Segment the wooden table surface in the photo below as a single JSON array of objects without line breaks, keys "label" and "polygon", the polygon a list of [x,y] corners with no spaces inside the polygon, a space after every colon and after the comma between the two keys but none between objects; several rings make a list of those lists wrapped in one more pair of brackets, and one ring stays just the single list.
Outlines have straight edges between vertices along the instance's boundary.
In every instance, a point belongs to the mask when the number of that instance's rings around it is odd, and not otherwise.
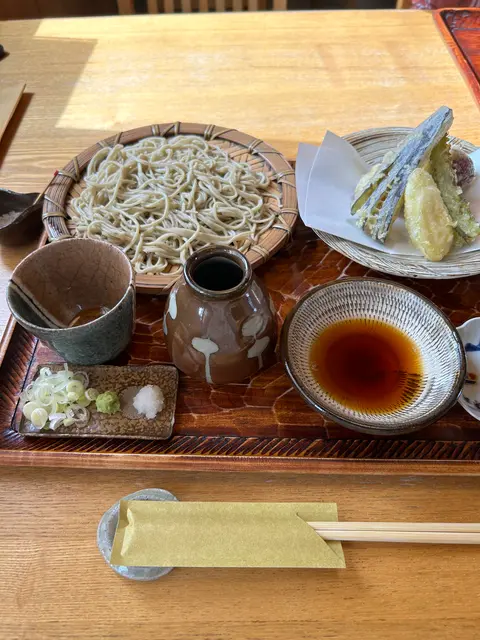
[{"label": "wooden table surface", "polygon": [[477,640],[480,610],[480,546],[345,544],[346,570],[317,570],[177,569],[154,583],[134,583],[119,577],[105,564],[96,547],[96,527],[103,512],[121,497],[141,488],[160,487],[185,500],[278,501],[337,501],[341,519],[392,521],[480,521],[479,482],[474,478],[403,478],[235,474],[84,471],[17,469],[0,473],[1,490],[0,565],[0,639],[5,640],[89,640],[93,639],[178,640],[401,640]]},{"label": "wooden table surface", "polygon": [[[118,498],[138,489],[155,486],[168,489],[183,500],[336,500],[342,518],[376,520],[480,521],[479,487],[477,478],[421,478],[131,472],[2,468],[0,472],[0,568],[0,639],[11,640],[118,638],[185,640],[379,639],[477,638],[480,612],[479,548],[346,544],[347,571],[176,570],[156,583],[138,584],[121,580],[106,566],[96,549],[95,532],[100,515]],[[480,145],[480,121],[477,108],[427,12],[347,12],[181,15],[146,17],[51,20],[0,24],[0,41],[11,54],[0,63],[0,83],[26,81],[27,91],[0,145],[0,186],[23,191],[41,190],[55,169],[64,165],[77,152],[112,132],[145,124],[181,120],[230,125],[266,140],[293,159],[299,141],[319,143],[327,127],[340,134],[368,127],[416,124],[441,104],[450,105],[456,117],[452,132]],[[4,300],[5,283],[13,267],[32,247],[8,250],[0,248],[0,331],[9,317]]]}]

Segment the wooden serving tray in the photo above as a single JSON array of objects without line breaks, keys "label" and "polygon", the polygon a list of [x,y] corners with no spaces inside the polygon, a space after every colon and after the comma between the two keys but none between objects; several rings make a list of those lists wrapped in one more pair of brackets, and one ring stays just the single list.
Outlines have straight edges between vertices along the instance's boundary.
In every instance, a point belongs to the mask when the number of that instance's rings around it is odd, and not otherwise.
[{"label": "wooden serving tray", "polygon": [[[280,362],[276,362],[245,383],[211,387],[204,383],[180,375],[174,433],[169,441],[34,438],[24,437],[13,430],[13,418],[18,396],[31,368],[54,359],[53,353],[16,325],[8,341],[0,373],[0,464],[44,466],[216,470],[275,471],[346,473],[449,474],[476,474],[480,472],[480,424],[457,404],[445,417],[425,430],[397,439],[392,439],[358,434],[326,420],[307,406],[292,386]],[[279,324],[301,295],[313,286],[343,277],[368,275],[400,281],[432,299],[457,326],[472,317],[480,315],[480,276],[456,280],[410,280],[381,275],[357,264],[329,248],[300,222],[292,243],[256,271],[269,288],[278,313]],[[136,332],[129,349],[115,364],[144,364],[169,362],[163,338],[162,321],[165,298],[140,295],[138,299]]]},{"label": "wooden serving tray", "polygon": [[480,8],[444,9],[436,11],[434,15],[435,20],[444,39],[475,97],[480,105]]}]

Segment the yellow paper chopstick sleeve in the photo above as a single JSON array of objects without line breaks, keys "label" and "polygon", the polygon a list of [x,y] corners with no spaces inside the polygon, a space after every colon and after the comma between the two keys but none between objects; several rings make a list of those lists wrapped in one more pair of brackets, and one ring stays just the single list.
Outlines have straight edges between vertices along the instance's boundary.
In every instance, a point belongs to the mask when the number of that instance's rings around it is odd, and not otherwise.
[{"label": "yellow paper chopstick sleeve", "polygon": [[306,522],[311,521],[337,521],[337,506],[332,503],[255,503],[187,502],[121,501],[119,519],[111,556],[112,564],[128,566],[225,567],[341,568],[345,568],[345,563],[341,542],[325,542]]}]

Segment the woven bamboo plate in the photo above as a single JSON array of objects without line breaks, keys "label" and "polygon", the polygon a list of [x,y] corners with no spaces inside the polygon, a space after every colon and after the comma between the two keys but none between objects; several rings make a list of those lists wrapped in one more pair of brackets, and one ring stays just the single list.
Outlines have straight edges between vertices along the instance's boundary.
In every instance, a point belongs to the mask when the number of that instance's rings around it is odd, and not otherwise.
[{"label": "woven bamboo plate", "polygon": [[[78,196],[85,184],[81,176],[91,159],[100,148],[120,143],[128,144],[150,136],[198,135],[215,145],[227,151],[230,157],[241,162],[248,162],[252,168],[265,173],[271,178],[271,184],[265,195],[267,205],[278,214],[275,224],[260,236],[258,244],[250,247],[246,255],[254,268],[266,261],[282,247],[290,236],[298,215],[294,170],[282,154],[261,140],[233,129],[212,125],[176,122],[146,126],[119,133],[103,140],[83,151],[57,173],[46,190],[43,212],[44,225],[51,241],[64,239],[72,236],[75,230],[70,217],[71,198]],[[137,275],[136,282],[137,291],[145,293],[166,293],[180,275],[166,273],[161,275]],[[280,196],[280,201],[274,196]]]},{"label": "woven bamboo plate", "polygon": [[[480,273],[480,250],[461,254],[452,254],[448,256],[441,262],[431,262],[420,256],[393,255],[364,246],[315,229],[316,234],[329,246],[349,258],[366,267],[382,272],[398,276],[435,279],[446,279],[471,276]],[[364,130],[343,137],[352,144],[360,155],[368,164],[373,165],[379,162],[387,151],[395,149],[412,129],[402,127],[390,127]],[[451,136],[450,141],[468,153],[472,153],[477,147],[473,144]]]}]

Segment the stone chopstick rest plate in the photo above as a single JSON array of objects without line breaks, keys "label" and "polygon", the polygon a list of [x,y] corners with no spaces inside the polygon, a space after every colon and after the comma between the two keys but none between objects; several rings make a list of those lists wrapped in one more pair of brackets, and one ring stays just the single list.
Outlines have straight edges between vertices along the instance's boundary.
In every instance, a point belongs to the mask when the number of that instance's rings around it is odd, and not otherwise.
[{"label": "stone chopstick rest plate", "polygon": [[[25,418],[18,407],[15,423],[19,434],[38,437],[87,437],[122,438],[160,440],[169,438],[173,431],[178,383],[178,370],[172,365],[124,366],[111,366],[105,365],[93,366],[69,365],[72,371],[83,371],[89,375],[89,387],[96,388],[99,392],[114,391],[121,397],[124,390],[130,387],[142,387],[148,385],[159,385],[164,395],[164,408],[154,419],[148,419],[143,416],[132,418],[125,415],[123,411],[110,415],[97,412],[93,402],[88,409],[92,413],[87,426],[72,425],[68,427],[61,425],[55,430],[37,430]],[[62,369],[64,364],[40,364],[27,379],[26,385],[36,378],[40,368],[46,366],[55,371]]]},{"label": "stone chopstick rest plate", "polygon": [[[97,531],[97,545],[102,555],[106,562],[118,575],[132,580],[143,581],[150,581],[155,580],[169,573],[173,567],[135,567],[119,565],[113,565],[110,561],[112,548],[118,521],[120,502],[119,500],[102,516]],[[152,488],[150,489],[141,490],[126,496],[121,500],[173,501],[177,501],[177,498],[169,492],[162,489]]]}]

